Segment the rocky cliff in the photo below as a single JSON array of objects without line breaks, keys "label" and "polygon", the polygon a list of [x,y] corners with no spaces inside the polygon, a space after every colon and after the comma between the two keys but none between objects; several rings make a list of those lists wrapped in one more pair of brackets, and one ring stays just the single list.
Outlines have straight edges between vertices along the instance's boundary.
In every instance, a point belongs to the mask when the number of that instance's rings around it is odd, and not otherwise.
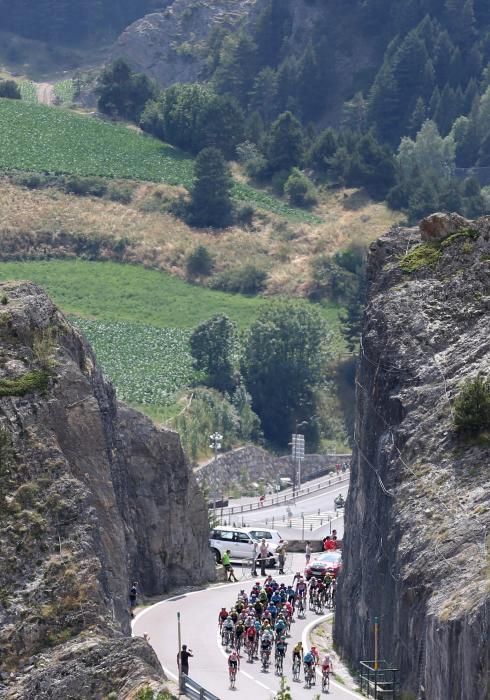
[{"label": "rocky cliff", "polygon": [[205,503],[187,465],[176,432],[157,430],[147,418],[117,402],[112,385],[105,380],[89,346],[38,287],[30,283],[0,283],[0,697],[12,699],[98,699],[114,691],[118,698],[127,698],[146,681],[161,683],[164,675],[152,650],[144,640],[130,639],[128,592],[131,581],[138,580],[141,594],[158,595],[174,584],[202,582],[212,574],[207,542],[208,524]]},{"label": "rocky cliff", "polygon": [[344,568],[339,583],[339,597],[335,623],[335,639],[339,650],[357,669],[359,660],[374,659],[373,623],[376,615],[380,624],[381,657],[398,667],[404,698],[433,700],[481,700],[488,697],[489,621],[488,552],[490,452],[489,434],[471,438],[456,434],[453,427],[454,401],[465,379],[490,371],[489,255],[490,218],[469,222],[456,216],[435,215],[422,223],[421,229],[395,229],[372,244],[369,257],[369,290],[362,337],[362,350],[357,380],[357,418],[344,544]]},{"label": "rocky cliff", "polygon": [[138,70],[152,77],[164,88],[176,82],[185,83],[196,82],[201,78],[206,65],[206,42],[214,28],[221,27],[230,30],[256,11],[256,5],[264,6],[264,0],[171,0],[166,8],[160,12],[151,13],[130,25],[121,35],[113,47],[112,54],[114,58],[125,57]]}]

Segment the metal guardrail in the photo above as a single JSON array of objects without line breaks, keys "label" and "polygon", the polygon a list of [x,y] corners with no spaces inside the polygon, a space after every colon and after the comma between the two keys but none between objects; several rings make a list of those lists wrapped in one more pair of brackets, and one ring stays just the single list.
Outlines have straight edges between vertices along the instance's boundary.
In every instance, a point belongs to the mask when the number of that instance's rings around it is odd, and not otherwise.
[{"label": "metal guardrail", "polygon": [[348,480],[349,476],[345,474],[335,475],[318,483],[313,486],[303,487],[295,492],[295,496],[291,493],[281,495],[273,496],[261,502],[254,503],[238,506],[229,507],[220,509],[220,517],[251,512],[257,510],[261,510],[266,507],[294,502],[296,498],[318,491]]},{"label": "metal guardrail", "polygon": [[206,689],[186,675],[182,673],[180,687],[181,692],[193,700],[220,700],[219,698],[208,691]]}]

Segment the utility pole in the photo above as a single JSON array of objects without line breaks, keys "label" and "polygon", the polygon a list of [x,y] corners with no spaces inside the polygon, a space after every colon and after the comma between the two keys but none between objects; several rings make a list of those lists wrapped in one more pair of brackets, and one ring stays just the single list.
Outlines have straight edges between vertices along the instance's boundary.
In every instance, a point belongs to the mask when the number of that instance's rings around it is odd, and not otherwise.
[{"label": "utility pole", "polygon": [[178,679],[179,695],[182,689],[182,683],[181,658],[181,629],[180,612],[177,612],[177,617],[178,639],[178,653],[177,657],[178,665]]},{"label": "utility pole", "polygon": [[218,486],[218,467],[217,458],[218,452],[221,448],[221,442],[223,437],[219,432],[214,432],[210,437],[210,443],[209,447],[214,450],[214,461],[213,465],[214,469],[213,488],[213,521],[216,522],[216,506]]},{"label": "utility pole", "polygon": [[[292,457],[295,464],[294,469],[293,492],[296,490],[295,488],[296,482],[298,491],[301,487],[301,461],[304,457],[305,451],[305,446],[304,435],[296,433],[292,435]],[[295,478],[297,473],[297,479]]]}]

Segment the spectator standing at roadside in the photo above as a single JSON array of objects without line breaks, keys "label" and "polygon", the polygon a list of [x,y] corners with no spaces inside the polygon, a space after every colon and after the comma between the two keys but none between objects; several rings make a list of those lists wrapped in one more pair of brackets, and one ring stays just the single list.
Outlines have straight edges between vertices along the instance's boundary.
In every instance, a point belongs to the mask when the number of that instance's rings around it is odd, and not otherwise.
[{"label": "spectator standing at roadside", "polygon": [[231,582],[233,580],[235,583],[238,580],[235,575],[231,563],[230,555],[231,551],[228,549],[222,556],[222,563],[226,573],[227,581]]},{"label": "spectator standing at roadside", "polygon": [[279,570],[278,574],[284,574],[284,569],[286,553],[286,544],[287,544],[284,540],[280,540],[279,545],[276,550],[278,557]]},{"label": "spectator standing at roadside", "polygon": [[193,657],[192,650],[187,650],[187,647],[184,643],[180,652],[177,657],[177,662],[179,666],[180,672],[188,676],[189,674],[189,663],[188,659]]},{"label": "spectator standing at roadside", "polygon": [[132,619],[134,616],[134,608],[136,607],[137,597],[137,582],[133,582],[133,584],[130,589],[129,596],[130,608],[130,612]]},{"label": "spectator standing at roadside", "polygon": [[311,556],[311,546],[309,541],[307,542],[306,543],[305,552],[306,566],[308,566]]},{"label": "spectator standing at roadside", "polygon": [[252,559],[252,570],[251,572],[252,576],[257,576],[256,566],[257,564],[257,560],[259,552],[259,547],[257,542],[253,542]]},{"label": "spectator standing at roadside", "polygon": [[261,575],[264,576],[266,575],[265,568],[266,562],[268,558],[268,547],[264,538],[263,540],[262,538],[259,550],[260,555]]}]

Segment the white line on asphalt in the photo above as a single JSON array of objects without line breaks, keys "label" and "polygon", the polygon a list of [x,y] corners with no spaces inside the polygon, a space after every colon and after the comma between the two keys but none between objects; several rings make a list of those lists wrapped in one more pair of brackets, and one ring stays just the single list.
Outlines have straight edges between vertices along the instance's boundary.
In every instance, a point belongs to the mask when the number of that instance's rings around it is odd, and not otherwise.
[{"label": "white line on asphalt", "polygon": [[256,680],[255,681],[256,683],[263,688],[269,691],[273,692],[272,689],[267,686],[260,681]]},{"label": "white line on asphalt", "polygon": [[254,680],[253,676],[247,672],[242,670],[241,673],[248,678]]},{"label": "white line on asphalt", "polygon": [[[309,636],[312,630],[316,627],[325,622],[332,617],[333,617],[333,613],[329,613],[312,621],[303,629],[302,636],[303,649],[310,649]],[[330,680],[330,684],[340,689],[353,697],[358,699],[364,697],[359,694],[332,680]],[[319,677],[322,677],[318,668],[316,672]]]}]

